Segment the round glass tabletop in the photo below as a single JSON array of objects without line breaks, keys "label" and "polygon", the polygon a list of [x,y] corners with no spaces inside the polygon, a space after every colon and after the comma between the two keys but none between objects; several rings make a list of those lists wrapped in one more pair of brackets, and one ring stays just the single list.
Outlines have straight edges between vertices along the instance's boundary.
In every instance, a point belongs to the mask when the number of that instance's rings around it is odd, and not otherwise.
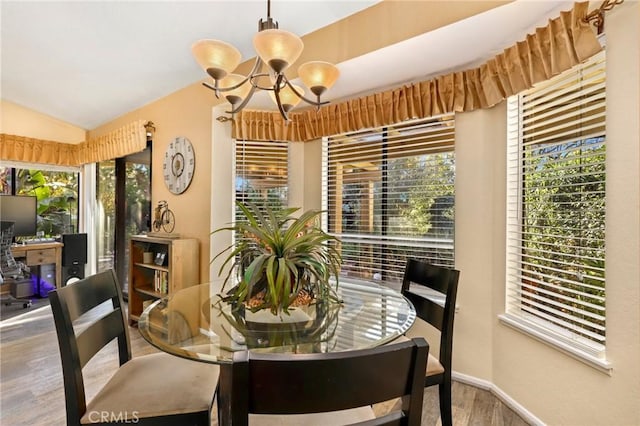
[{"label": "round glass tabletop", "polygon": [[172,296],[158,300],[147,307],[140,317],[138,325],[139,331],[146,340],[161,350],[182,357],[218,364],[231,363],[234,352],[247,350],[269,352],[305,353],[333,352],[360,349],[377,346],[393,340],[408,330],[415,320],[415,310],[412,304],[397,291],[374,283],[354,283],[340,282],[337,292],[341,303],[315,304],[308,307],[294,308],[289,314],[273,315],[267,309],[254,313],[244,309],[234,309],[220,298],[220,283],[201,284],[177,291]]}]

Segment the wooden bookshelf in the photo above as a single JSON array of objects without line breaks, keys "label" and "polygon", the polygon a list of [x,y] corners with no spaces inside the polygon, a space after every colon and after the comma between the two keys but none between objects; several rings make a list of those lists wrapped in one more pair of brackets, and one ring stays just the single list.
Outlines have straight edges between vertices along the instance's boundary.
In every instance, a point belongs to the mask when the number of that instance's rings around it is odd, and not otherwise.
[{"label": "wooden bookshelf", "polygon": [[[166,297],[183,288],[199,284],[199,243],[197,239],[173,239],[143,236],[132,236],[130,242],[129,295],[129,323],[132,325],[136,324],[143,309],[143,302],[149,300],[151,301]],[[153,253],[151,262],[144,263],[144,252]],[[158,254],[165,254],[159,257]]]}]

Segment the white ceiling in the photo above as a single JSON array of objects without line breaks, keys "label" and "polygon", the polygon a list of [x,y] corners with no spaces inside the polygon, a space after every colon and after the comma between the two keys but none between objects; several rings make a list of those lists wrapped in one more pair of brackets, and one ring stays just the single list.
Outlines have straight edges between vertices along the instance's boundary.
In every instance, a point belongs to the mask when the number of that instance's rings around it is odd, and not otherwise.
[{"label": "white ceiling", "polygon": [[[254,55],[251,40],[257,28],[257,20],[266,16],[265,0],[195,2],[178,0],[155,2],[120,1],[98,2],[39,2],[2,0],[0,5],[1,33],[1,98],[86,129],[91,129],[204,78],[204,73],[191,56],[190,47],[194,41],[204,38],[217,38],[235,44],[246,60]],[[518,0],[487,12],[340,64],[341,77],[328,94],[329,99],[338,100],[411,81],[421,80],[448,71],[463,69],[480,64],[519,40],[562,10],[570,10],[573,1]],[[374,0],[325,1],[273,1],[271,15],[282,27],[302,36],[378,2]],[[252,107],[271,107],[267,96],[257,96]]]}]

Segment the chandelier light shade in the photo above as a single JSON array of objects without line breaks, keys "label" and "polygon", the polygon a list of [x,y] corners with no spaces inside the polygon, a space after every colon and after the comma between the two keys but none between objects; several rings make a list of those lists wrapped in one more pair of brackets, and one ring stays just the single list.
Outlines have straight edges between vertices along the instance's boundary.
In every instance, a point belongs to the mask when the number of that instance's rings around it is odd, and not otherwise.
[{"label": "chandelier light shade", "polygon": [[288,112],[302,101],[317,108],[329,102],[320,100],[321,95],[333,86],[339,76],[339,71],[336,66],[328,62],[314,61],[303,64],[298,68],[298,74],[303,83],[315,96],[315,100],[306,98],[304,89],[291,83],[284,73],[301,55],[304,45],[300,37],[292,33],[278,28],[278,23],[270,17],[270,0],[267,0],[267,18],[259,20],[258,30],[253,39],[253,44],[258,56],[251,72],[246,76],[232,73],[241,62],[241,54],[235,47],[222,41],[206,39],[198,41],[192,45],[192,52],[197,62],[214,81],[213,85],[207,82],[203,84],[215,92],[216,97],[224,96],[231,106],[229,113],[233,114],[243,109],[257,90],[267,90],[283,116],[288,121]]},{"label": "chandelier light shade", "polygon": [[241,58],[240,52],[233,46],[224,42],[216,40],[205,39],[194,43],[192,47],[192,52],[197,62],[214,80],[218,80],[230,73],[240,64]]},{"label": "chandelier light shade", "polygon": [[260,31],[254,36],[253,43],[255,49],[262,61],[268,65],[276,73],[282,73],[292,64],[298,59],[304,47],[302,40],[294,34],[287,31],[276,29]]},{"label": "chandelier light shade", "polygon": [[287,112],[299,104],[304,93],[303,89],[296,85],[285,85],[279,92],[279,101],[276,96],[275,91],[270,91],[269,94],[273,101],[280,106]]},{"label": "chandelier light shade", "polygon": [[301,65],[298,69],[298,75],[306,86],[318,97],[334,84],[339,76],[339,70],[332,64],[327,62],[317,61],[312,61]]},{"label": "chandelier light shade", "polygon": [[251,89],[251,85],[247,84],[242,84],[246,78],[245,76],[238,74],[229,74],[219,81],[219,89],[223,92],[226,99],[231,105],[237,105],[247,98]]}]

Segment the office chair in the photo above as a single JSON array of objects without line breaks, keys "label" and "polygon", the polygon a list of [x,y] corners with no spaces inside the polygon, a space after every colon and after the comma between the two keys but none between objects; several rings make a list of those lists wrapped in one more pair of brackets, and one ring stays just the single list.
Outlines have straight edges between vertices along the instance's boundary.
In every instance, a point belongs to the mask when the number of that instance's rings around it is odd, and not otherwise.
[{"label": "office chair", "polygon": [[[303,425],[307,426],[348,424],[365,425],[396,425],[419,426],[421,421],[424,386],[424,375],[429,346],[423,338],[416,339],[362,350],[328,353],[306,354],[269,354],[253,352],[238,352],[234,354],[232,395],[231,400],[233,426],[246,426],[249,422],[253,426],[278,425]],[[404,396],[403,408],[379,418],[375,417],[370,405]]]},{"label": "office chair", "polygon": [[[23,267],[15,259],[11,251],[11,246],[14,233],[14,222],[10,221],[0,221],[0,273],[1,281],[7,281],[10,279],[19,280],[27,278]],[[30,307],[33,300],[25,298],[17,298],[12,295],[2,295],[0,302],[5,305],[22,304],[24,308]]]},{"label": "office chair", "polygon": [[[121,290],[113,270],[108,270],[57,289],[49,293],[61,355],[68,425],[93,424],[107,424],[118,421],[140,425],[211,425],[211,410],[218,380],[219,366],[184,359],[164,353],[158,353],[132,358],[128,331],[123,306]],[[113,339],[117,339],[120,366],[103,388],[87,404],[84,387],[83,368],[92,357]],[[99,314],[82,315],[99,306]],[[108,308],[108,313],[104,314],[102,308]]]},{"label": "office chair", "polygon": [[454,318],[459,276],[458,270],[433,265],[413,259],[408,259],[404,275],[402,287],[402,294],[413,303],[418,317],[432,325],[440,331],[440,349],[438,359],[430,354],[428,360],[424,382],[425,388],[434,385],[439,385],[439,398],[442,426],[452,426],[451,385],[451,373]]}]

